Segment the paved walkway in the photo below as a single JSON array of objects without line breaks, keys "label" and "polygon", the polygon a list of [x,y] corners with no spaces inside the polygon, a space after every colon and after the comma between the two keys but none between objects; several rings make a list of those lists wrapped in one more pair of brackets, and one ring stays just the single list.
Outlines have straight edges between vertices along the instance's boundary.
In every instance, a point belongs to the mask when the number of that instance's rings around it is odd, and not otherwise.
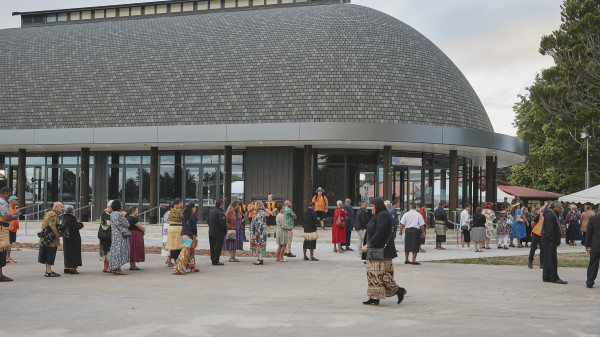
[{"label": "paved walkway", "polygon": [[[253,258],[241,258],[239,263],[227,263],[221,267],[209,265],[209,257],[198,257],[199,273],[176,276],[164,264],[164,257],[149,254],[145,263],[140,264],[141,270],[122,276],[101,273],[101,264],[96,253],[83,253],[82,275],[64,275],[59,278],[43,278],[43,265],[36,263],[37,250],[17,250],[12,254],[19,262],[3,269],[16,281],[0,284],[1,313],[0,336],[318,336],[598,336],[598,307],[600,288],[585,289],[585,269],[559,268],[559,274],[570,284],[560,285],[541,282],[541,270],[523,267],[424,263],[420,266],[405,265],[395,259],[395,278],[400,285],[408,289],[408,295],[400,306],[391,298],[383,301],[380,306],[366,306],[360,303],[366,299],[366,278],[364,264],[350,255],[328,253],[325,244],[317,248],[320,262],[307,262],[296,258],[287,263],[277,263],[269,258],[264,266],[252,266]],[[62,273],[62,253],[58,252],[55,270]],[[454,251],[458,254],[476,253]]]}]

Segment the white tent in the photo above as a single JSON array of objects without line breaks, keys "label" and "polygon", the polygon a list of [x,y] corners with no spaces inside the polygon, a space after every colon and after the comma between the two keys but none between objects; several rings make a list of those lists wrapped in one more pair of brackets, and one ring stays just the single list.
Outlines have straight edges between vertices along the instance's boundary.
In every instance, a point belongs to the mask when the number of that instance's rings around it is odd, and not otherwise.
[{"label": "white tent", "polygon": [[[497,202],[499,203],[504,202],[504,198],[507,197],[507,201],[510,203],[512,203],[514,196],[506,193],[499,188],[497,190]],[[481,200],[485,201],[486,200],[485,195],[486,197],[486,192],[484,191],[483,190],[481,196]]]},{"label": "white tent", "polygon": [[598,185],[585,190],[584,190],[568,195],[563,196],[558,199],[562,202],[581,203],[585,203],[589,202],[595,204],[600,203],[600,185]]}]

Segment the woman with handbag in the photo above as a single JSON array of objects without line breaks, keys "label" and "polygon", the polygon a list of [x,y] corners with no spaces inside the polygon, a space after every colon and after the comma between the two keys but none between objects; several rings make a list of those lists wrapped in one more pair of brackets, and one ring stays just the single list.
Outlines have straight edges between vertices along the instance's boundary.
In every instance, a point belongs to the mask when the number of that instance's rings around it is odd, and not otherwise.
[{"label": "woman with handbag", "polygon": [[229,262],[240,262],[236,257],[236,250],[243,250],[243,245],[244,229],[242,223],[242,216],[240,212],[239,202],[233,201],[229,206],[225,214],[226,219],[227,233],[224,242],[223,247],[223,251],[227,251],[229,256]]},{"label": "woman with handbag", "polygon": [[361,249],[366,255],[366,260],[368,287],[367,294],[370,299],[362,303],[369,305],[378,305],[380,301],[387,297],[398,296],[398,305],[402,302],[407,292],[404,288],[398,286],[394,279],[394,271],[392,261],[397,255],[392,237],[393,227],[393,221],[391,216],[380,197],[372,200],[372,212],[374,215],[373,221],[368,224],[365,238],[366,243]]},{"label": "woman with handbag", "polygon": [[122,202],[119,200],[113,200],[111,207],[112,211],[110,215],[111,227],[111,247],[110,252],[109,267],[115,275],[126,275],[121,269],[120,267],[130,262],[130,251],[129,238],[132,233],[128,230],[129,226],[129,223],[125,217],[121,212],[122,208]]},{"label": "woman with handbag", "polygon": [[508,243],[509,237],[512,231],[511,225],[513,221],[509,209],[510,205],[504,205],[504,209],[498,213],[497,223],[498,245],[498,249],[508,249]]},{"label": "woman with handbag", "polygon": [[182,249],[176,261],[174,269],[174,273],[178,275],[185,273],[186,269],[192,272],[199,272],[200,270],[195,268],[195,260],[194,251],[197,246],[197,225],[198,219],[196,213],[197,207],[192,201],[185,206],[182,215],[182,224],[181,233]]},{"label": "woman with handbag", "polygon": [[129,207],[126,217],[129,223],[129,228],[131,235],[129,239],[130,247],[130,270],[141,270],[135,263],[145,262],[145,251],[144,240],[145,228],[140,222],[138,218],[139,213],[138,206],[133,205]]},{"label": "woman with handbag", "polygon": [[250,245],[250,252],[258,253],[258,260],[252,264],[256,265],[264,265],[263,254],[266,254],[267,235],[266,226],[266,217],[264,209],[265,209],[264,204],[260,201],[256,201],[255,209],[255,213],[252,219],[250,229],[251,236]]},{"label": "woman with handbag", "polygon": [[109,269],[109,261],[111,245],[111,236],[112,238],[111,230],[110,215],[112,212],[112,208],[111,208],[113,200],[110,200],[107,204],[106,209],[102,211],[100,218],[101,220],[98,232],[99,246],[99,252],[100,260],[104,262],[103,271],[105,273],[109,273],[113,272]]},{"label": "woman with handbag", "polygon": [[522,241],[526,236],[526,222],[524,214],[518,203],[513,209],[511,214],[513,218],[513,222],[511,227],[512,231],[510,237],[510,247],[515,247],[513,243],[513,239],[517,238],[518,248],[523,248]]},{"label": "woman with handbag", "polygon": [[344,253],[344,249],[342,247],[342,243],[345,243],[346,237],[346,221],[347,215],[343,207],[343,203],[340,199],[337,202],[337,208],[334,214],[334,220],[332,228],[332,242],[334,247],[333,250],[334,253]]},{"label": "woman with handbag", "polygon": [[67,227],[69,232],[69,237],[63,237],[64,274],[79,274],[76,267],[82,266],[81,241],[80,229],[83,229],[83,224],[77,220],[73,213],[74,209],[72,205],[66,205],[64,208],[64,213],[62,221],[63,226]]}]

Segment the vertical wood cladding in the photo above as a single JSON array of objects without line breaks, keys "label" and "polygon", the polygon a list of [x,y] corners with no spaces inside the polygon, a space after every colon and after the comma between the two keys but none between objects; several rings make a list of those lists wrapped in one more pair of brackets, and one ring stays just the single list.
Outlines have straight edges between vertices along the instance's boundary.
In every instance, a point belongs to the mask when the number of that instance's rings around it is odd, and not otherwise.
[{"label": "vertical wood cladding", "polygon": [[254,196],[261,201],[269,194],[273,194],[277,199],[290,199],[293,197],[294,157],[294,147],[265,147],[263,148],[247,148],[246,154],[245,193],[247,201]]}]

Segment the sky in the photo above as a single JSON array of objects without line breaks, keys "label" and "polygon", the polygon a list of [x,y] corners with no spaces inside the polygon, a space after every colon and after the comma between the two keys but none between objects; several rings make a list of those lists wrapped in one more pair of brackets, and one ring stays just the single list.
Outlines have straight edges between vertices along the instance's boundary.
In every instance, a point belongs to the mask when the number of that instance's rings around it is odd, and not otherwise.
[{"label": "sky", "polygon": [[[526,88],[532,84],[537,73],[554,64],[550,57],[539,54],[538,50],[541,37],[549,34],[560,26],[560,6],[564,0],[363,0],[352,0],[351,3],[371,7],[394,17],[413,27],[439,47],[459,68],[473,87],[483,104],[490,118],[495,132],[515,136],[513,105],[517,102],[519,94],[526,94]],[[20,27],[20,20],[18,16],[13,17],[11,12],[17,12],[142,2],[134,0],[0,0],[0,29]]]}]

